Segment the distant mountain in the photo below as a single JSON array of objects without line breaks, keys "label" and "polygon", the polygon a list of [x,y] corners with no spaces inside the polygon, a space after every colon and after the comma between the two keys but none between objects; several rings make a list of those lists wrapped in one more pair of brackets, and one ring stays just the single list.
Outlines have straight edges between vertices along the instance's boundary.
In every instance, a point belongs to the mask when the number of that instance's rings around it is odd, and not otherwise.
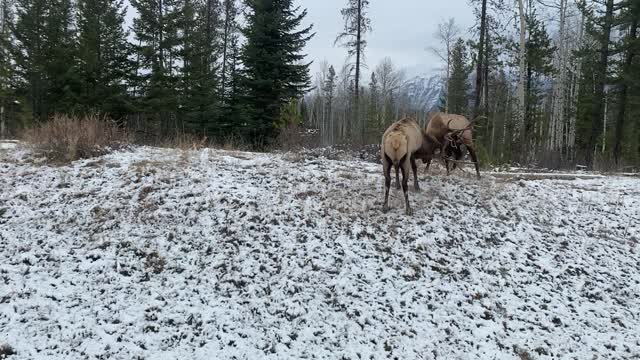
[{"label": "distant mountain", "polygon": [[408,80],[405,84],[404,89],[410,101],[411,107],[415,109],[426,110],[430,110],[437,107],[439,100],[442,95],[444,86],[444,79],[438,75],[431,76],[417,76]]}]

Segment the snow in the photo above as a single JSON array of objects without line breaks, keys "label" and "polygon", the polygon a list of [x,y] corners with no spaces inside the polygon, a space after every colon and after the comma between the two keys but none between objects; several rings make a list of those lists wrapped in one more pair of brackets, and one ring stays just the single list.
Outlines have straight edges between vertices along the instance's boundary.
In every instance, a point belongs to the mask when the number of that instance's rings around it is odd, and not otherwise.
[{"label": "snow", "polygon": [[18,141],[16,140],[0,140],[0,150],[7,150],[16,148],[18,144]]},{"label": "snow", "polygon": [[494,178],[486,175],[480,181],[456,171],[453,176],[420,173],[422,192],[409,194],[415,214],[406,218],[401,193],[392,189],[389,214],[382,214],[383,179],[380,165],[362,161],[304,157],[296,154],[261,154],[207,149],[190,151],[141,147],[63,166],[49,166],[31,161],[20,148],[0,156],[0,345],[10,345],[16,352],[15,359],[143,358],[152,359],[410,359],[631,358],[640,356],[640,263],[637,256],[640,237],[640,178],[598,177],[571,180]]}]

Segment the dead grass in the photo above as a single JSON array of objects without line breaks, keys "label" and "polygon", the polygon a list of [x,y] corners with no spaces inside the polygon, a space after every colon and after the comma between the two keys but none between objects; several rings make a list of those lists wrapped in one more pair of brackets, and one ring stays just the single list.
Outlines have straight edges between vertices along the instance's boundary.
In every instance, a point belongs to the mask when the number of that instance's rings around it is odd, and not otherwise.
[{"label": "dead grass", "polygon": [[34,152],[52,162],[59,162],[63,163],[85,158],[89,158],[102,155],[127,146],[131,143],[131,135],[111,119],[97,115],[91,115],[83,117],[64,115],[55,115],[51,120],[38,126],[25,130],[24,139]]}]

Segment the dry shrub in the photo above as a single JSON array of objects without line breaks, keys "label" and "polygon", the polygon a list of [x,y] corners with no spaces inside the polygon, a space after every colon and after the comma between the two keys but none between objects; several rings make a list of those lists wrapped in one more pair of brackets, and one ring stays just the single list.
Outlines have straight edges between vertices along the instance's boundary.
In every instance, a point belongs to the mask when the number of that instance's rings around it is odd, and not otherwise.
[{"label": "dry shrub", "polygon": [[251,145],[243,137],[233,134],[231,134],[222,138],[216,142],[215,147],[220,148],[224,150],[229,150],[246,151],[253,150]]},{"label": "dry shrub", "polygon": [[55,115],[52,119],[35,127],[25,130],[24,139],[34,150],[37,154],[41,155],[54,162],[67,162],[89,157],[99,156],[124,147],[130,144],[130,135],[114,121],[104,116],[92,115],[81,117],[66,115]]},{"label": "dry shrub", "polygon": [[313,129],[309,129],[293,124],[281,129],[276,140],[276,147],[280,150],[287,151],[298,150],[302,148],[310,149],[319,147],[320,143],[320,133]]},{"label": "dry shrub", "polygon": [[205,148],[209,145],[209,139],[205,136],[200,136],[192,134],[186,133],[179,133],[165,145],[168,147],[177,148],[183,150],[199,150]]}]

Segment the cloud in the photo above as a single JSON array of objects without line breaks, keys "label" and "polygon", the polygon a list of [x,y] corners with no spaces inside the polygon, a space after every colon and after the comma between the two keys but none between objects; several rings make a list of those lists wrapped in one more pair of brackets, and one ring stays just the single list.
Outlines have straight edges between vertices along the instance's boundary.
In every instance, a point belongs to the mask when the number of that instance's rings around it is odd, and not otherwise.
[{"label": "cloud", "polygon": [[[394,63],[401,67],[407,68],[408,72],[432,73],[442,66],[437,58],[426,49],[430,46],[438,46],[437,42],[433,37],[437,24],[453,16],[457,23],[464,31],[463,36],[467,36],[466,31],[473,23],[472,9],[466,0],[449,0],[445,1],[433,0],[371,0],[369,15],[371,19],[373,31],[367,37],[366,62],[372,70],[384,57],[390,57]],[[336,36],[343,28],[344,24],[339,10],[346,5],[347,0],[297,0],[296,4],[308,9],[307,24],[313,23],[316,35],[307,45],[308,60],[313,60],[312,74],[317,71],[320,61],[325,60],[337,67],[344,63],[346,56],[346,49],[333,45]]]}]

